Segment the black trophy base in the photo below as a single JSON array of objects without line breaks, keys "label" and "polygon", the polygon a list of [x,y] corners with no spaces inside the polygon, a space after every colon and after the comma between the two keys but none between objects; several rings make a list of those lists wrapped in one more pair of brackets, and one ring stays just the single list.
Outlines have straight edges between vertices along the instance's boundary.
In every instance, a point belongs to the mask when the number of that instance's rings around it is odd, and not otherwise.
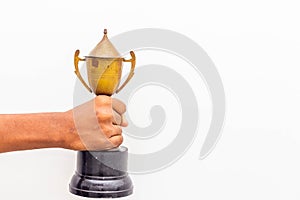
[{"label": "black trophy base", "polygon": [[125,147],[119,147],[119,148],[103,151],[79,151],[77,155],[77,168],[75,174],[72,178],[69,188],[71,193],[77,195],[85,197],[96,198],[118,198],[127,196],[133,194],[133,187],[132,182],[130,178],[127,173],[127,169],[128,149]]}]

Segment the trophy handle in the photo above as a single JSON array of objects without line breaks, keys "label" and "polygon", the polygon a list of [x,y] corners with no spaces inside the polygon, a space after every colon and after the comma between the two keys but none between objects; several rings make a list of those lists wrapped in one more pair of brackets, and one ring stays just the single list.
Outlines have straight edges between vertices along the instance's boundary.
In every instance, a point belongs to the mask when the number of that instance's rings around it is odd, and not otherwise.
[{"label": "trophy handle", "polygon": [[130,51],[130,54],[132,58],[128,60],[127,60],[123,58],[123,62],[131,62],[131,67],[130,72],[127,78],[123,84],[116,90],[116,93],[120,92],[123,89],[133,76],[134,75],[134,71],[136,62],[136,57],[133,51]]},{"label": "trophy handle", "polygon": [[85,59],[79,58],[80,49],[79,51],[78,48],[75,52],[74,57],[74,61],[75,71],[74,71],[77,76],[79,79],[89,92],[92,92],[91,88],[88,86],[82,77],[79,71],[78,65],[79,61],[85,61]]}]

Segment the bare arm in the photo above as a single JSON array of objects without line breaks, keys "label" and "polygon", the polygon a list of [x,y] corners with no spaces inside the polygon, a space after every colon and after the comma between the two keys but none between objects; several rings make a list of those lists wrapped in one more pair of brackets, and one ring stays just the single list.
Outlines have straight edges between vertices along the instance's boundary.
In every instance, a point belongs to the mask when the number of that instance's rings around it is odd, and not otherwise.
[{"label": "bare arm", "polygon": [[99,96],[94,99],[69,111],[65,112],[26,114],[16,114],[0,115],[0,153],[5,152],[21,150],[26,150],[44,148],[53,148],[55,147],[76,150],[82,150],[91,149],[98,150],[112,148],[120,145],[123,140],[121,126],[127,126],[127,122],[122,117],[126,109],[124,104],[117,100],[104,96]]},{"label": "bare arm", "polygon": [[35,149],[40,148],[63,147],[64,145],[64,135],[68,132],[72,131],[72,122],[68,118],[71,116],[67,116],[66,117],[67,113],[39,113],[35,114],[20,114],[4,115],[0,115],[0,152],[4,152],[20,150]]}]

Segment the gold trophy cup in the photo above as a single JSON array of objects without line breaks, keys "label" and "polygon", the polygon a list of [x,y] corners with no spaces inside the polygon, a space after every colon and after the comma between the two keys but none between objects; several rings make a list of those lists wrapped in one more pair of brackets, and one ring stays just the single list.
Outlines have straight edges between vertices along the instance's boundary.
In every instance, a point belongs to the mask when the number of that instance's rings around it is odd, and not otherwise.
[{"label": "gold trophy cup", "polygon": [[[91,52],[88,56],[81,58],[79,56],[80,51],[76,49],[74,57],[75,73],[84,86],[91,92],[97,95],[106,95],[110,96],[115,93],[117,93],[123,89],[133,76],[135,67],[136,59],[134,52],[130,50],[131,59],[127,60],[121,57],[120,55],[113,45],[109,40],[107,36],[107,31],[105,28],[103,38]],[[118,88],[121,79],[122,73],[122,66],[123,62],[131,62],[131,67],[130,72],[127,78],[123,84]],[[85,61],[86,63],[88,78],[89,85],[85,82],[81,75],[79,71],[78,65],[79,61]]]}]

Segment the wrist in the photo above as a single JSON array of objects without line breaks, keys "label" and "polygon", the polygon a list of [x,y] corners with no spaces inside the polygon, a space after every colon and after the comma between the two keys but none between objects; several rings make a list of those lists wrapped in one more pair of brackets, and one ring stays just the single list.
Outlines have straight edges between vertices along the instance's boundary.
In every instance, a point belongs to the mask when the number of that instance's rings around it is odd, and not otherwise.
[{"label": "wrist", "polygon": [[72,110],[71,110],[69,111],[68,111],[61,113],[63,119],[61,120],[63,127],[59,129],[60,131],[59,135],[60,141],[61,146],[59,147],[66,149],[73,149],[71,150],[78,149],[75,147],[79,145],[80,137],[77,131],[75,124]]},{"label": "wrist", "polygon": [[56,133],[56,137],[52,139],[55,140],[52,142],[56,143],[56,146],[60,148],[66,148],[69,141],[67,136],[74,130],[74,126],[72,124],[73,121],[72,116],[70,113],[66,112],[62,112],[58,113],[55,113],[55,117],[53,119],[54,128]]}]

